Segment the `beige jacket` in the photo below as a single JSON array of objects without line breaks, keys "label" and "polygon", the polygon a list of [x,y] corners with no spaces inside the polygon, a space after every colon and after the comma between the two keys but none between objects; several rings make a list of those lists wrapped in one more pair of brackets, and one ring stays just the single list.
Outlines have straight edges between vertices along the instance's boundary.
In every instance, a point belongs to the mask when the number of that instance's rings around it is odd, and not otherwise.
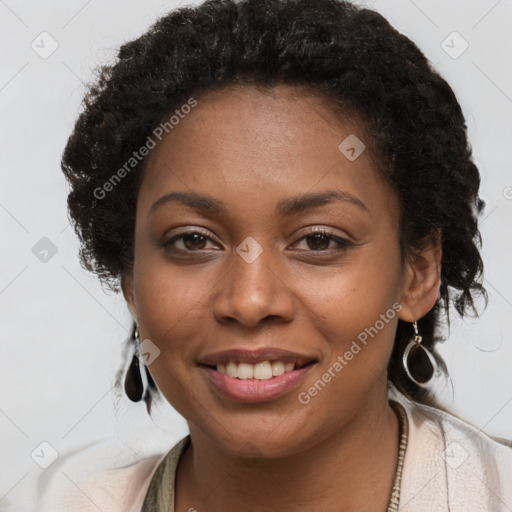
[{"label": "beige jacket", "polygon": [[[400,512],[512,512],[512,447],[495,441],[472,426],[440,410],[411,402],[392,387],[389,398],[401,403],[407,412],[409,434],[402,475]],[[41,500],[38,512],[140,512],[154,472],[167,453],[158,453],[136,460],[113,441],[104,441],[63,460],[41,482]],[[187,437],[175,444],[170,454],[174,470]]]}]

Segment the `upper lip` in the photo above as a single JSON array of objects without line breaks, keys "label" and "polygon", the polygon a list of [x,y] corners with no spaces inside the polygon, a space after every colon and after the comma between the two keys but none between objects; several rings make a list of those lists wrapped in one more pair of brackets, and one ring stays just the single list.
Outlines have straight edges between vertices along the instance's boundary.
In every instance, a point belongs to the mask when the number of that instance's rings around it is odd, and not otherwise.
[{"label": "upper lip", "polygon": [[206,355],[200,358],[199,363],[204,365],[213,366],[220,364],[226,364],[231,361],[238,363],[247,363],[254,364],[265,361],[281,361],[285,363],[294,362],[297,368],[316,360],[314,357],[277,348],[267,347],[257,349],[232,349],[221,351]]}]

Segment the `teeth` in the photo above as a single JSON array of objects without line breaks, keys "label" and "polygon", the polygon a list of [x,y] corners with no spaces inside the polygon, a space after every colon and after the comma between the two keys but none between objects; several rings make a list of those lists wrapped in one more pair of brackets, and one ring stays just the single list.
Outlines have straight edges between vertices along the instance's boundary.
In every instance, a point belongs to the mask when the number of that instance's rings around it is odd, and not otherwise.
[{"label": "teeth", "polygon": [[219,372],[234,378],[238,378],[244,380],[248,379],[267,380],[291,371],[295,369],[295,363],[291,362],[287,363],[280,361],[265,361],[254,364],[244,363],[238,364],[232,361],[226,364],[218,364],[216,368]]},{"label": "teeth", "polygon": [[236,378],[237,376],[237,369],[238,365],[235,363],[231,361],[226,365],[226,374],[231,377]]},{"label": "teeth", "polygon": [[[266,362],[261,362],[254,365],[254,378],[260,380],[267,380],[273,377],[272,367],[269,361],[264,361]],[[240,377],[240,372],[238,377]],[[240,364],[239,369],[241,365]]]},{"label": "teeth", "polygon": [[285,373],[285,365],[283,362],[279,361],[274,361],[272,364],[272,372],[273,376],[277,376],[281,375]]},{"label": "teeth", "polygon": [[252,379],[254,376],[255,365],[244,363],[240,363],[238,366],[237,373],[237,377],[241,379]]}]

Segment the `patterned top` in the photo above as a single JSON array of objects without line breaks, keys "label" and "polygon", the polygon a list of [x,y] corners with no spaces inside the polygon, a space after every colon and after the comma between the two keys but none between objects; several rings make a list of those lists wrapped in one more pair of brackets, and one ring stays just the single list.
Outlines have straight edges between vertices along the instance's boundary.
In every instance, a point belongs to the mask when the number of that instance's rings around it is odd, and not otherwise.
[{"label": "patterned top", "polygon": [[[190,444],[190,434],[184,438],[180,440],[161,462],[158,467],[152,478],[141,512],[174,512],[175,496],[175,487],[176,471],[179,460],[182,453]],[[394,482],[390,499],[386,512],[398,512],[399,508],[401,479],[404,460],[408,437],[408,425],[407,414],[403,406],[394,400],[388,401],[398,415],[399,421],[400,440],[397,465]]]}]

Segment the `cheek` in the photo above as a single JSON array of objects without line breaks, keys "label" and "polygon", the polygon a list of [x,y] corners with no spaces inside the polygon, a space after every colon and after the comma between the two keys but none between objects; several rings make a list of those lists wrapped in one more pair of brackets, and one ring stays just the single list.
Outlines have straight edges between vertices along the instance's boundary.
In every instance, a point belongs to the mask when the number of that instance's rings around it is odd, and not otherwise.
[{"label": "cheek", "polygon": [[400,306],[399,301],[400,263],[398,258],[399,254],[380,252],[378,257],[373,251],[368,250],[345,262],[346,264],[336,269],[331,269],[320,278],[318,271],[304,272],[298,285],[303,291],[302,303],[307,305],[314,314],[309,317],[316,323],[316,328],[329,343],[327,359],[331,362],[351,349],[358,354],[353,358],[370,365],[376,370],[385,367],[392,348]]},{"label": "cheek", "polygon": [[163,250],[150,247],[148,242],[144,241],[140,243],[136,253],[134,269],[134,292],[138,317],[141,324],[146,324],[148,334],[152,334],[156,339],[179,338],[178,333],[186,329],[187,325],[197,324],[198,315],[202,313],[209,289],[213,286],[215,278],[210,267],[198,265],[174,265],[165,259]]},{"label": "cheek", "polygon": [[150,372],[160,390],[168,402],[180,413],[187,417],[191,415],[190,404],[198,401],[194,394],[195,390],[193,379],[193,363],[197,349],[194,344],[205,318],[201,298],[205,290],[196,288],[196,279],[186,276],[180,271],[171,271],[169,266],[145,261],[141,259],[135,273],[134,289],[137,306],[137,314],[141,336],[155,344],[159,352],[158,356],[149,367]]},{"label": "cheek", "polygon": [[171,381],[186,378],[188,370],[184,364],[193,360],[194,346],[195,335],[204,325],[206,295],[209,288],[205,276],[189,267],[185,269],[171,266],[161,258],[139,256],[136,260],[134,271],[134,293],[141,336],[155,344],[160,352],[159,356],[150,367],[151,372],[163,392]]},{"label": "cheek", "polygon": [[[314,322],[320,330],[324,329],[326,338],[346,339],[375,324],[381,314],[385,313],[398,298],[399,264],[398,251],[380,250],[375,243],[355,253],[348,254],[341,264],[328,267],[301,265],[300,270],[296,265],[280,268],[280,280],[284,281],[288,293],[296,295],[296,315],[309,317],[309,322]],[[212,294],[222,286],[222,279],[229,271],[229,267],[210,263],[203,265],[171,265],[157,251],[137,255],[134,276],[134,290],[139,321],[142,335],[158,342],[176,340],[166,350],[184,344],[187,335],[207,324],[211,319],[211,306]]]},{"label": "cheek", "polygon": [[[343,370],[331,389],[345,390],[349,388],[370,386],[385,368],[392,346],[397,318],[392,305],[398,300],[399,252],[374,244],[370,244],[344,258],[340,264],[335,266],[292,265],[280,267],[280,277],[287,285],[283,292],[291,294],[294,303],[297,323],[305,322],[305,327],[324,356],[323,371],[328,370],[339,357],[344,359]],[[193,386],[187,385],[192,379],[194,361],[200,351],[201,329],[211,333],[217,328],[211,311],[213,296],[222,286],[223,278],[229,271],[229,265],[172,265],[155,251],[137,254],[134,271],[134,288],[140,331],[143,338],[151,340],[160,349],[160,354],[149,369],[168,401],[178,410],[193,398]]]}]

